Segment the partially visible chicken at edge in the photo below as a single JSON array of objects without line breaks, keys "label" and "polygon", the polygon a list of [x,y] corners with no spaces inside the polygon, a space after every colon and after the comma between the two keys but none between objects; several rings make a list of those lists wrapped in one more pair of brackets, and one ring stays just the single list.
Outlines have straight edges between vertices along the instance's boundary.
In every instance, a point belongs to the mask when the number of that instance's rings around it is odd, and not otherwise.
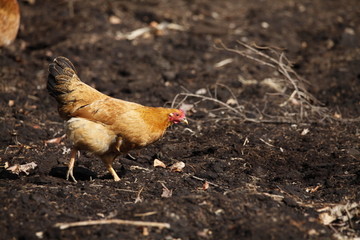
[{"label": "partially visible chicken at edge", "polygon": [[20,20],[20,15],[19,6],[17,0],[0,0],[0,47],[8,45],[12,43],[16,37],[19,28]]}]

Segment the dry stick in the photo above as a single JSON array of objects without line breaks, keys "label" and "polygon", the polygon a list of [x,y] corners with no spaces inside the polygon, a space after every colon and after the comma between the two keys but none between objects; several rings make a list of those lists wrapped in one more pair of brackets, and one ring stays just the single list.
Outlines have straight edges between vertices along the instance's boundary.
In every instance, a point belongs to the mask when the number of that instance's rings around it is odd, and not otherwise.
[{"label": "dry stick", "polygon": [[[243,121],[248,122],[253,122],[257,123],[262,122],[274,123],[278,123],[280,121],[275,121],[269,120],[271,121],[265,120],[263,120],[248,118],[243,114],[242,115],[241,110],[235,109],[237,108],[232,107],[228,104],[221,101],[215,98],[205,96],[197,94],[189,93],[180,93],[176,95],[172,103],[172,106],[174,106],[176,101],[179,96],[192,97],[200,98],[202,100],[196,103],[198,103],[202,101],[211,101],[219,104],[225,107],[225,109],[231,110],[231,111],[240,116]],[[239,105],[238,108],[241,108],[241,105]],[[260,112],[259,112],[260,114],[262,113]],[[225,118],[220,118],[223,119]]]},{"label": "dry stick", "polygon": [[[224,43],[220,42],[222,43],[220,43],[224,50],[231,52],[236,53],[242,56],[255,61],[262,64],[276,69],[276,65],[266,62],[255,57],[250,56],[250,55],[245,53],[242,51],[234,49],[229,48],[224,45]],[[263,56],[263,57],[268,59],[273,62],[274,62],[274,60],[268,56],[253,48],[247,45],[240,42],[238,42],[242,45],[250,50],[251,50],[258,54],[259,55]]]},{"label": "dry stick", "polygon": [[[285,77],[290,82],[294,89],[294,91],[288,99],[282,104],[284,105],[296,95],[298,96],[300,104],[300,118],[303,119],[304,115],[304,103],[312,109],[322,115],[320,109],[316,106],[310,103],[308,100],[309,99],[319,104],[320,102],[303,88],[297,85],[297,81],[307,82],[303,79],[292,69],[290,61],[285,57],[284,53],[281,53],[278,60],[268,55],[263,53],[255,48],[248,45],[240,41],[238,41],[239,44],[261,57],[262,57],[269,61],[269,63],[256,57],[251,56],[243,51],[228,48],[221,41],[220,44],[223,49],[227,50],[227,51],[236,53],[242,56],[260,63],[275,69]],[[270,49],[274,54],[278,55],[278,53]],[[326,113],[324,118],[329,117]],[[295,79],[294,79],[290,74],[294,75]],[[286,63],[283,63],[285,59]]]},{"label": "dry stick", "polygon": [[345,211],[347,215],[349,224],[352,229],[354,229],[354,227],[353,223],[351,219],[352,218],[350,213],[347,207],[347,206],[346,204]]},{"label": "dry stick", "polygon": [[216,84],[216,90],[218,85],[219,86],[220,86],[224,88],[230,93],[232,97],[235,101],[238,108],[241,109],[241,106],[238,101],[236,96],[235,95],[229,87],[223,84],[219,83]]},{"label": "dry stick", "polygon": [[[272,53],[278,56],[278,60],[271,56],[263,53],[255,48],[241,42],[239,42],[242,46],[256,54],[256,57],[250,55],[246,52],[226,47],[223,42],[219,42],[223,49],[235,53],[269,67],[276,69],[283,77],[289,81],[294,90],[290,95],[287,100],[283,102],[280,106],[284,106],[285,105],[296,96],[299,100],[300,110],[299,115],[302,120],[305,114],[304,105],[310,108],[312,111],[317,113],[324,118],[328,118],[330,116],[324,112],[321,107],[313,105],[310,101],[311,100],[317,103],[321,103],[316,98],[309,93],[302,86],[298,87],[298,82],[304,81],[292,68],[290,63],[283,53],[279,54],[275,50],[270,49]],[[215,96],[212,95],[208,88],[208,93],[210,97],[198,94],[194,94],[186,89],[186,93],[180,93],[175,96],[172,103],[172,107],[175,105],[179,96],[185,96],[178,105],[183,103],[189,96],[201,99],[195,105],[203,101],[211,101],[217,103],[239,116],[245,121],[253,122],[284,123],[292,123],[295,121],[283,120],[264,120],[260,118],[247,118],[244,106],[240,105],[237,99],[231,90],[226,86],[222,84],[217,84],[215,88]],[[223,87],[230,92],[235,101],[236,107],[233,107],[228,104],[217,99],[217,91],[219,86]],[[261,117],[264,113],[256,108]],[[259,58],[261,57],[265,60]]]},{"label": "dry stick", "polygon": [[135,203],[142,202],[142,200],[140,196],[144,188],[145,187],[142,187],[137,194],[135,201]]},{"label": "dry stick", "polygon": [[65,223],[58,223],[53,226],[58,227],[62,230],[73,227],[89,226],[94,225],[117,224],[122,225],[128,225],[146,227],[156,227],[161,229],[164,228],[170,228],[170,224],[168,223],[157,222],[137,221],[128,220],[116,219],[103,219],[99,220],[94,220],[84,221]]},{"label": "dry stick", "polygon": [[197,180],[206,182],[210,185],[212,185],[219,188],[223,188],[218,185],[214,183],[208,181],[202,178],[192,175],[191,177]]},{"label": "dry stick", "polygon": [[215,98],[213,98],[209,97],[196,94],[188,93],[180,93],[176,95],[179,96],[177,95],[187,96],[201,98],[205,100],[212,101],[217,103],[238,114],[241,113],[237,109],[230,106],[230,105],[223,102]]},{"label": "dry stick", "polygon": [[277,148],[275,146],[265,141],[264,139],[260,138],[258,139],[267,145],[271,147]]},{"label": "dry stick", "polygon": [[[288,79],[293,86],[297,95],[298,95],[299,99],[300,99],[299,89],[297,85],[293,79],[289,74],[290,70],[292,74],[293,73],[295,72],[288,66],[283,63],[284,54],[282,53],[281,52],[279,60],[277,60],[248,45],[238,41],[241,45],[250,50],[270,61],[275,64],[273,64],[269,63],[255,57],[253,57],[239,50],[231,49],[226,47],[222,42],[220,43],[223,48],[228,51],[233,52],[245,57],[253,60],[262,64],[278,70],[282,75]],[[301,111],[300,115],[302,120],[303,107],[302,103],[300,100],[301,107]],[[293,93],[289,98],[288,102],[293,96]]]},{"label": "dry stick", "polygon": [[[296,94],[298,97],[300,101],[300,119],[303,119],[303,101],[301,101],[301,97],[299,89],[297,85],[294,80],[293,80],[289,74],[289,73],[286,68],[289,66],[284,67],[283,60],[282,60],[284,55],[285,54],[281,53],[278,65],[281,68],[277,70],[284,75],[282,76],[284,76],[290,81],[293,86],[295,90]],[[289,98],[288,102],[293,96],[293,93]]]}]

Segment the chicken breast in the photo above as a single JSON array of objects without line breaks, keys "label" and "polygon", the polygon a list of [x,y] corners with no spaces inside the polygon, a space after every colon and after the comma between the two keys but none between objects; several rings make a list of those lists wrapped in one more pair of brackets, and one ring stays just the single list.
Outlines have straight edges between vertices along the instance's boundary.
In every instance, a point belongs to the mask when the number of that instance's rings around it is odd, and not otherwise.
[{"label": "chicken breast", "polygon": [[82,118],[72,118],[67,121],[65,126],[66,130],[66,134],[72,143],[77,149],[89,151],[99,156],[109,151],[116,150],[114,145],[115,145],[117,138],[113,131],[110,130],[102,124],[98,123]]}]

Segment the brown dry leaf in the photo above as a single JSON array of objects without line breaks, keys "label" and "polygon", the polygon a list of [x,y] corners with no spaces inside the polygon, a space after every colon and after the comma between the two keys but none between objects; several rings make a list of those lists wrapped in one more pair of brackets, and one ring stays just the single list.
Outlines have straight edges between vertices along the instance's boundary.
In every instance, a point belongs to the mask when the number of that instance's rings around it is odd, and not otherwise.
[{"label": "brown dry leaf", "polygon": [[339,119],[343,118],[342,117],[342,115],[338,113],[334,113],[334,118]]},{"label": "brown dry leaf", "polygon": [[30,172],[29,171],[36,168],[37,166],[38,165],[34,162],[29,162],[31,163],[24,164],[22,165],[16,164],[12,166],[7,168],[6,170],[10,171],[14,174],[15,174],[19,175],[22,171],[23,172],[27,175],[29,175]]},{"label": "brown dry leaf", "polygon": [[194,108],[194,105],[192,104],[182,103],[179,108],[180,109],[186,112],[187,112]]},{"label": "brown dry leaf", "polygon": [[212,231],[209,229],[206,228],[201,231],[198,231],[197,234],[199,237],[208,239],[209,238],[212,236]]},{"label": "brown dry leaf", "polygon": [[110,24],[116,25],[121,23],[122,22],[120,18],[114,15],[113,15],[109,17],[109,20]]},{"label": "brown dry leaf", "polygon": [[238,104],[237,100],[233,98],[229,98],[226,102],[226,104],[231,105],[237,105]]},{"label": "brown dry leaf", "polygon": [[8,106],[11,107],[15,105],[15,101],[13,100],[9,100],[8,102]]},{"label": "brown dry leaf", "polygon": [[62,141],[66,136],[66,134],[65,134],[60,137],[55,138],[47,140],[44,141],[45,145],[50,144],[58,144],[62,142]]},{"label": "brown dry leaf", "polygon": [[161,197],[166,198],[168,198],[172,196],[172,194],[173,190],[169,190],[163,183],[161,183],[163,187],[163,191]]},{"label": "brown dry leaf", "polygon": [[311,131],[307,128],[303,129],[303,131],[301,133],[302,136],[304,136],[310,132]]},{"label": "brown dry leaf", "polygon": [[158,159],[155,159],[153,165],[155,167],[159,167],[166,168],[166,166],[163,162]]},{"label": "brown dry leaf", "polygon": [[[9,163],[7,162],[5,162],[4,165],[0,166],[0,168],[4,168],[7,169],[9,167]],[[1,157],[0,160],[1,162]]]},{"label": "brown dry leaf", "polygon": [[183,168],[185,167],[185,163],[181,161],[179,162],[177,162],[168,168],[170,168],[170,171],[175,172],[182,172]]},{"label": "brown dry leaf", "polygon": [[328,213],[321,213],[320,215],[319,213],[319,218],[321,222],[325,225],[329,225],[330,224],[334,221],[336,220],[336,216],[331,215]]},{"label": "brown dry leaf", "polygon": [[148,227],[143,227],[143,236],[149,236],[149,231]]},{"label": "brown dry leaf", "polygon": [[209,187],[209,182],[205,181],[202,187],[203,190],[207,190]]},{"label": "brown dry leaf", "polygon": [[316,211],[320,212],[319,217],[320,221],[325,225],[328,225],[335,221],[342,222],[348,222],[350,221],[357,216],[359,216],[360,212],[360,205],[356,202],[352,202],[354,203],[340,204],[335,206],[322,208],[323,209],[319,209]]}]

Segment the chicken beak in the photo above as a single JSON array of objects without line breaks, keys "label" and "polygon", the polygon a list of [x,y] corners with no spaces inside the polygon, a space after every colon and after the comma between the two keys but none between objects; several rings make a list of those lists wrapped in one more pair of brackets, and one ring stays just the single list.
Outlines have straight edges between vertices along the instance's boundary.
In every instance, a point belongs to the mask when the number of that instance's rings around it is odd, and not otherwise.
[{"label": "chicken beak", "polygon": [[186,124],[187,126],[188,124],[188,120],[185,118],[181,120],[181,122]]}]

